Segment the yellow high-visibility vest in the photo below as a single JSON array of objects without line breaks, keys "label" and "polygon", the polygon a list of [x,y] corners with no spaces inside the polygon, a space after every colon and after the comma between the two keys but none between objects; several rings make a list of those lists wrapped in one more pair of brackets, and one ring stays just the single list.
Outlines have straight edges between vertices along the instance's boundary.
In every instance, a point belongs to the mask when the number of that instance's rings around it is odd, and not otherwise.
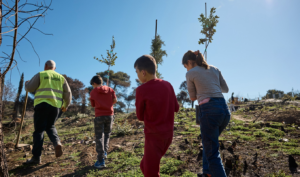
[{"label": "yellow high-visibility vest", "polygon": [[53,106],[54,107],[60,108],[62,107],[63,95],[63,91],[64,77],[60,74],[52,70],[47,70],[39,73],[40,75],[40,84],[35,94],[34,105],[35,106],[43,102],[45,102]]}]

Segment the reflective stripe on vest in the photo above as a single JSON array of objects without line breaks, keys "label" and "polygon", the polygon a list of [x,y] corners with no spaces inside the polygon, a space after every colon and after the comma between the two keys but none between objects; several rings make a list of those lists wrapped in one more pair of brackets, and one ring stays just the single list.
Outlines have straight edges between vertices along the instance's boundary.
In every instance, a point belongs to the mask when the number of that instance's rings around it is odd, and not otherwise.
[{"label": "reflective stripe on vest", "polygon": [[49,88],[43,88],[36,90],[36,92],[47,91],[57,92],[58,93],[63,94],[63,91],[58,90]]},{"label": "reflective stripe on vest", "polygon": [[34,102],[34,106],[43,102],[45,102],[53,106],[54,107],[60,108],[62,106],[63,96],[63,85],[65,80],[63,76],[52,70],[48,70],[40,72],[40,85],[38,89],[36,90]]}]

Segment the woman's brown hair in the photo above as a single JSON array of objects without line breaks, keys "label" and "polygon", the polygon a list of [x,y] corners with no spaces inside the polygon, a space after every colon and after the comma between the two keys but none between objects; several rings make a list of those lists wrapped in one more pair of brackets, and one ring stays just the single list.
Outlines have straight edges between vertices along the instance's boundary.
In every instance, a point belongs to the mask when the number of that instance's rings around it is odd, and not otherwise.
[{"label": "woman's brown hair", "polygon": [[209,69],[210,68],[206,61],[205,61],[203,56],[202,53],[198,52],[200,53],[197,55],[191,50],[187,51],[184,55],[182,59],[182,64],[188,64],[188,60],[190,60],[194,63],[192,64],[196,63],[199,66],[201,66],[207,69]]}]

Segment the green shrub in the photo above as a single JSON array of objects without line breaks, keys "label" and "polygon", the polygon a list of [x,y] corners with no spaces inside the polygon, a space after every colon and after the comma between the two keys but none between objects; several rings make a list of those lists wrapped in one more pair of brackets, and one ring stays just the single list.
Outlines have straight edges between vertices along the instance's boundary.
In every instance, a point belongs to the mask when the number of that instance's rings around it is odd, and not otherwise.
[{"label": "green shrub", "polygon": [[127,119],[123,124],[115,122],[116,128],[115,127],[115,132],[117,136],[122,136],[131,134],[132,130],[132,126],[127,122]]},{"label": "green shrub", "polygon": [[177,167],[183,163],[183,162],[172,158],[168,158],[167,160],[166,158],[166,163],[161,166],[160,169],[160,173],[167,174],[169,174],[177,170]]}]

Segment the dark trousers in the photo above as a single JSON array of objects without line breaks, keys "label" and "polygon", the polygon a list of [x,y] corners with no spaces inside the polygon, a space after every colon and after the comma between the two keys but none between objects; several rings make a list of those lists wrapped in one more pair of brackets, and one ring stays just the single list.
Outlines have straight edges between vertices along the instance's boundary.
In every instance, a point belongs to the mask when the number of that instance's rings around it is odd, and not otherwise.
[{"label": "dark trousers", "polygon": [[41,155],[41,154],[44,138],[44,130],[47,133],[49,138],[55,147],[60,140],[58,136],[57,131],[54,124],[58,118],[58,115],[60,111],[60,109],[52,106],[47,103],[41,103],[37,105],[36,105],[34,109],[34,128],[35,130],[33,134],[33,140],[34,146],[33,144],[32,154],[36,157],[42,156]]},{"label": "dark trousers", "polygon": [[[111,133],[113,120],[114,120],[114,116],[112,115],[110,116],[104,116],[96,117],[94,121],[94,125],[96,140],[96,152],[98,153],[97,160],[100,161],[105,158],[105,156],[104,152],[107,152],[109,148],[109,138]],[[104,137],[103,139],[103,135],[104,133]]]},{"label": "dark trousers", "polygon": [[159,177],[160,165],[160,161],[167,151],[169,147],[172,142],[173,136],[173,132],[167,132],[163,134],[145,134],[145,138],[144,155],[140,164],[140,168],[142,172],[145,177]]}]

